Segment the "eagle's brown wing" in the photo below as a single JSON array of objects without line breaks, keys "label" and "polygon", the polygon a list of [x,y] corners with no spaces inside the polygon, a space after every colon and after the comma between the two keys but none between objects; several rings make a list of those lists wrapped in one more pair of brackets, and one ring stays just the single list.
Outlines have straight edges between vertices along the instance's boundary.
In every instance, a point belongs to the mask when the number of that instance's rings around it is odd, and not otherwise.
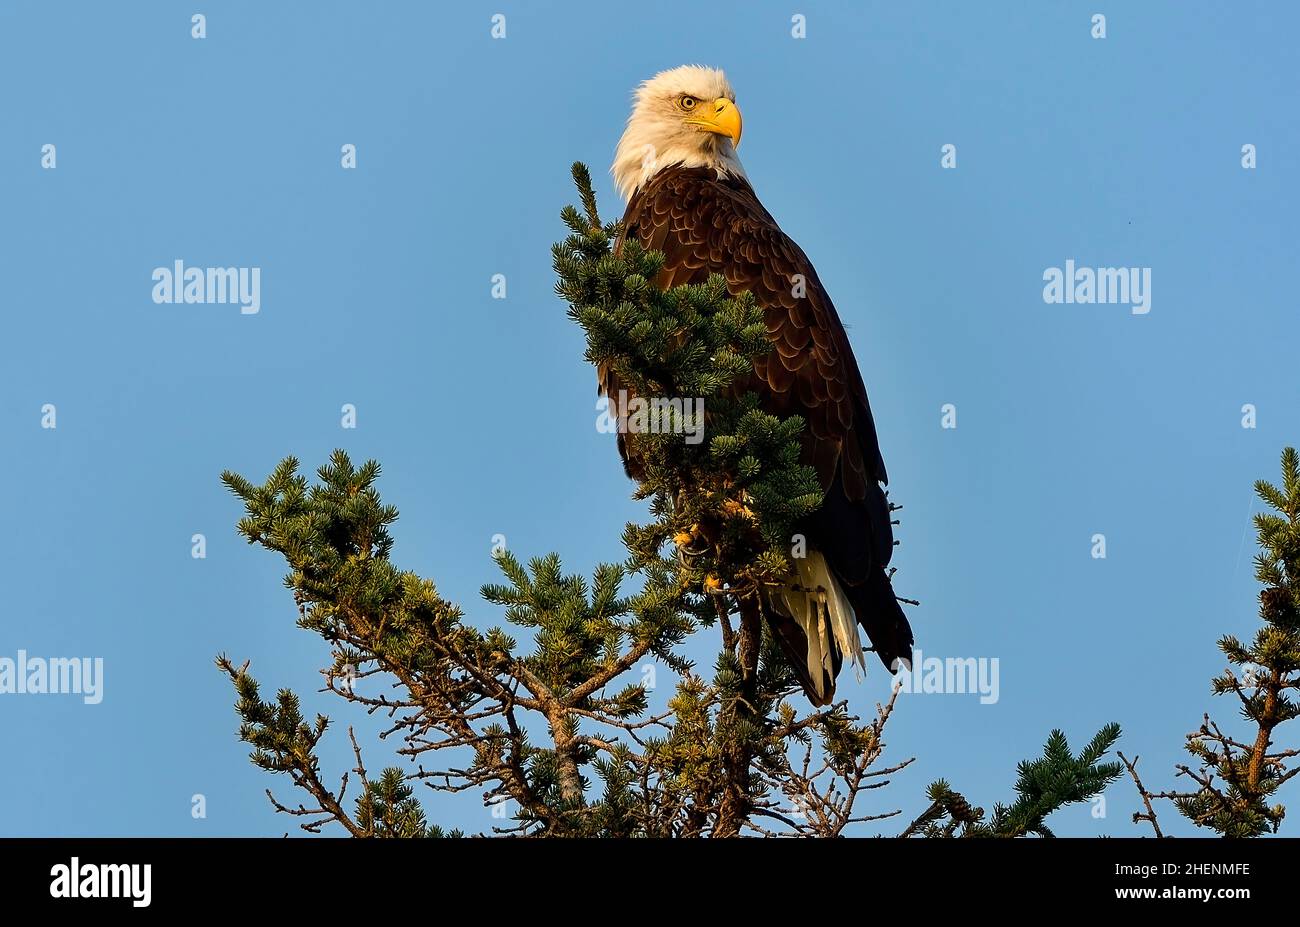
[{"label": "eagle's brown wing", "polygon": [[[767,412],[782,416],[797,414],[805,418],[803,460],[815,468],[827,497],[807,527],[809,544],[821,551],[854,600],[855,610],[887,667],[897,655],[910,659],[912,636],[884,575],[893,547],[889,510],[880,484],[888,481],[864,384],[843,326],[811,263],[798,245],[785,235],[743,179],[718,179],[712,169],[675,167],[661,171],[633,195],[624,217],[625,236],[665,255],[665,265],[657,282],[664,287],[703,282],[713,273],[723,275],[733,295],[749,290],[763,309],[768,335],[776,350],[756,362],[752,378],[737,389],[757,392]],[[618,386],[605,377],[601,387],[612,395]]]},{"label": "eagle's brown wing", "polygon": [[812,265],[800,247],[784,234],[744,180],[717,181],[710,169],[669,168],[656,176],[631,199],[625,217],[626,233],[648,249],[663,251],[666,264],[658,282],[664,287],[703,282],[712,273],[723,274],[733,295],[749,290],[764,310],[769,336],[776,350],[756,364],[755,375],[765,388],[773,413],[805,415],[811,440],[809,462],[816,467],[824,489],[829,487],[838,463],[843,463],[846,495],[851,499],[863,499],[868,482],[888,482],[863,381],[841,322]]}]

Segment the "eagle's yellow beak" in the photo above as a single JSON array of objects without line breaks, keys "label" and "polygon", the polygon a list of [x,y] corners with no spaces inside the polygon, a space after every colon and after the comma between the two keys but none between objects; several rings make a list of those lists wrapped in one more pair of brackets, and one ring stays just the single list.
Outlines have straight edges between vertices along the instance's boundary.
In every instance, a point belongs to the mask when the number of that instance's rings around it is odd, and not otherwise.
[{"label": "eagle's yellow beak", "polygon": [[685,120],[686,124],[700,127],[708,131],[732,138],[733,144],[738,147],[742,132],[742,119],[740,111],[733,102],[724,97],[697,107],[697,114]]}]

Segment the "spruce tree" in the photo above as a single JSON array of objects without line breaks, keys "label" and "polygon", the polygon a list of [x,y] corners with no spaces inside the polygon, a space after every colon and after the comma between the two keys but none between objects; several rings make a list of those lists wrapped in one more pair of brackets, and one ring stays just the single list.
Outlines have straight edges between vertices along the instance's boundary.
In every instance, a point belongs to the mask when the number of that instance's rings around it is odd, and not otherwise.
[{"label": "spruce tree", "polygon": [[1205,714],[1199,727],[1185,736],[1185,749],[1197,760],[1196,766],[1178,765],[1178,775],[1195,783],[1194,790],[1149,792],[1137,772],[1137,756],[1131,762],[1123,758],[1146,809],[1134,814],[1134,822],[1147,821],[1158,836],[1163,836],[1154,802],[1161,799],[1172,801],[1178,812],[1197,826],[1227,837],[1253,837],[1277,831],[1285,816],[1285,806],[1271,802],[1279,787],[1300,772],[1294,761],[1300,749],[1276,747],[1277,728],[1297,717],[1300,708],[1290,693],[1300,687],[1300,460],[1295,449],[1287,446],[1281,456],[1282,486],[1257,480],[1254,491],[1270,510],[1253,516],[1260,552],[1255,556],[1256,578],[1262,585],[1258,611],[1261,623],[1249,645],[1232,635],[1224,635],[1217,644],[1231,665],[1210,682],[1213,695],[1235,695],[1240,715],[1254,730],[1243,739],[1230,733]]},{"label": "spruce tree", "polygon": [[1051,732],[1041,758],[1019,764],[1015,800],[1010,806],[998,803],[987,821],[983,808],[973,807],[964,796],[956,792],[942,779],[931,784],[928,791],[931,804],[901,836],[952,837],[988,837],[1055,836],[1045,822],[1048,816],[1065,805],[1089,800],[1122,774],[1120,763],[1099,762],[1119,738],[1120,728],[1114,723],[1104,726],[1077,757],[1072,754],[1065,736],[1059,729]]},{"label": "spruce tree", "polygon": [[[797,681],[752,605],[761,587],[787,579],[792,526],[819,506],[822,492],[812,468],[799,463],[802,420],[766,415],[754,394],[733,395],[730,387],[770,350],[760,309],[750,294],[730,295],[722,278],[665,290],[654,283],[664,258],[631,242],[615,252],[619,227],[601,222],[586,168],[573,166],[584,208],[562,211],[570,235],[553,249],[558,293],[587,337],[587,361],[613,369],[634,395],[702,399],[709,412],[706,440],[691,443],[683,406],[667,406],[661,426],[627,434],[643,470],[634,495],[648,503],[649,521],[625,526],[623,556],[584,577],[565,573],[556,553],[522,562],[506,550],[494,557],[503,581],[483,586],[482,595],[514,629],[476,627],[426,579],[391,563],[395,510],[380,498],[378,462],[360,465],[338,450],[311,483],[288,457],[259,485],[228,471],[221,478],[246,508],[237,530],[248,540],[284,557],[300,626],[321,635],[331,649],[325,687],[344,701],[387,718],[404,763],[370,778],[353,735],[357,795],[348,805],[349,772],[328,786],[316,751],[331,722],[303,720],[297,695],[284,689],[265,702],[247,666],[217,657],[236,688],[240,730],[256,765],[289,778],[311,804],[272,804],[313,832],[332,822],[357,837],[443,836],[427,818],[414,786],[445,793],[476,792],[487,806],[507,800],[512,816],[493,833],[546,836],[677,837],[765,834],[839,836],[902,812],[862,807],[910,759],[882,766],[885,727],[895,710],[899,689],[866,720],[850,713],[845,700],[810,712]],[[1109,726],[1076,759],[1055,731],[1042,759],[1021,766],[1018,800],[986,823],[942,782],[931,788],[932,808],[903,833],[945,834],[944,815],[971,835],[1047,834],[1046,816],[1101,789],[1115,771],[1097,762],[1119,733]],[[654,659],[679,677],[665,708],[652,712],[650,691],[635,669]],[[701,630],[721,636],[721,650],[709,672],[701,671],[681,654],[682,642]],[[379,674],[395,684],[395,696],[362,694],[355,681]]]}]

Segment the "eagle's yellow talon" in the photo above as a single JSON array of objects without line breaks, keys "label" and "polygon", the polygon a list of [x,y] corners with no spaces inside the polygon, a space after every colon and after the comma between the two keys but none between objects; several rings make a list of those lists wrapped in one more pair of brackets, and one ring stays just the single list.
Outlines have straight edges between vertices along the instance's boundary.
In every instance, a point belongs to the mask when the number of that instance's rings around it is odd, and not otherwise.
[{"label": "eagle's yellow talon", "polygon": [[728,499],[724,501],[722,508],[726,514],[734,516],[738,515],[755,522],[757,519],[752,509],[738,501],[732,499]]}]

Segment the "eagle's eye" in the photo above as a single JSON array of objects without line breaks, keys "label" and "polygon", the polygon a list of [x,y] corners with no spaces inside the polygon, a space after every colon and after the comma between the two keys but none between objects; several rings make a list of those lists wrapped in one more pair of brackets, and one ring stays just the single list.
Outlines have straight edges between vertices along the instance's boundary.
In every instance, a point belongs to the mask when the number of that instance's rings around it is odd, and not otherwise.
[{"label": "eagle's eye", "polygon": [[690,111],[694,109],[698,102],[695,98],[688,95],[683,95],[680,99],[679,104],[683,110]]}]

